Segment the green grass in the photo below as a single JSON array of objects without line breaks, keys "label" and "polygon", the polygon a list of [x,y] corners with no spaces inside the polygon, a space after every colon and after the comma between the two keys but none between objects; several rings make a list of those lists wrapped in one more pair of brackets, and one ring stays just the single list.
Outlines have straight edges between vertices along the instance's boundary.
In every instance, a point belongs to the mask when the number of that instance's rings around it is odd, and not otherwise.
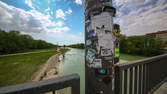
[{"label": "green grass", "polygon": [[120,59],[128,61],[133,61],[143,59],[148,57],[142,56],[133,55],[127,54],[122,54],[121,52],[120,57]]},{"label": "green grass", "polygon": [[32,80],[34,78],[32,77],[35,72],[40,68],[40,65],[44,64],[48,59],[51,56],[56,53],[56,50],[50,49],[52,50],[47,50],[47,52],[33,53],[26,54],[22,55],[18,55],[10,56],[0,57],[0,87],[9,85],[13,85],[25,82],[28,82]]}]

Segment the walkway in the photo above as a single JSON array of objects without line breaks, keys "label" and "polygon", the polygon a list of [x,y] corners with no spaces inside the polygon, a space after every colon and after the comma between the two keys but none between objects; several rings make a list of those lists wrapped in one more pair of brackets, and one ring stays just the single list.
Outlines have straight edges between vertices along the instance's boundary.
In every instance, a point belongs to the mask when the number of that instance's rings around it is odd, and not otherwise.
[{"label": "walkway", "polygon": [[47,52],[51,50],[45,50],[43,51],[37,51],[31,52],[19,53],[12,54],[0,55],[0,57],[10,56],[21,55],[29,54],[34,53],[36,53]]},{"label": "walkway", "polygon": [[153,93],[155,94],[167,94],[167,82],[165,82],[165,83],[161,85],[162,86]]}]

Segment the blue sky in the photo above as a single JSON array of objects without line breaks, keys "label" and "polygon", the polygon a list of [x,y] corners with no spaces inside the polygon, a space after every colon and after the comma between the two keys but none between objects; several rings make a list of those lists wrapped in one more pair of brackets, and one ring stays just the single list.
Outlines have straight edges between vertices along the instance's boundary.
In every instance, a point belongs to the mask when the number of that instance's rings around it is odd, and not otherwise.
[{"label": "blue sky", "polygon": [[0,5],[0,10],[3,10],[0,14],[0,18],[4,20],[2,23],[2,21],[0,22],[1,26],[0,28],[8,31],[9,30],[17,30],[23,33],[32,35],[35,39],[40,39],[57,44],[57,43],[62,44],[80,43],[84,42],[84,25],[83,6],[82,1],[78,0],[1,0]]},{"label": "blue sky", "polygon": [[[84,42],[84,12],[83,1],[81,0],[0,0],[0,28],[7,31],[13,30],[17,30],[24,34],[28,34],[32,36],[36,39],[41,39],[55,44],[59,43],[60,44],[67,44],[80,43]],[[113,0],[113,4],[117,9],[117,13],[115,19],[114,17],[114,22],[120,24],[122,32],[122,34],[129,35],[142,35],[146,33],[157,32],[155,31],[163,30],[167,30],[167,0]]]}]

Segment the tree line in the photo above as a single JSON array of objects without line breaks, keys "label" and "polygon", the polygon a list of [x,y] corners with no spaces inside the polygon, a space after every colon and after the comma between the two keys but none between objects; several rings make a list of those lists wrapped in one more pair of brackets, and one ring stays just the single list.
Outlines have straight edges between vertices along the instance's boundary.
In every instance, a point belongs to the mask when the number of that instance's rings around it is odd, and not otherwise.
[{"label": "tree line", "polygon": [[86,46],[82,43],[79,43],[77,44],[73,44],[66,46],[69,47],[73,48],[84,49],[85,47]]},{"label": "tree line", "polygon": [[134,36],[127,37],[127,36],[122,35],[120,38],[120,52],[122,53],[133,54],[145,56],[153,56],[157,55],[162,54],[163,50],[163,41],[158,38],[156,38],[152,36],[148,35]]},{"label": "tree line", "polygon": [[22,34],[18,31],[14,31],[14,30],[7,32],[3,30],[0,29],[0,54],[8,54],[13,53],[24,52],[30,50],[36,49],[40,49],[53,48],[57,46],[55,45],[54,45],[45,41],[41,40],[36,40],[34,39],[29,35]]},{"label": "tree line", "polygon": [[[129,36],[121,35],[120,38],[120,52],[122,53],[131,54],[145,56],[153,56],[163,54],[163,41],[158,38],[157,38],[153,36],[148,35],[134,36]],[[67,47],[77,48],[84,49],[85,47],[86,46],[82,43],[78,43],[80,44],[74,44],[66,46]]]}]

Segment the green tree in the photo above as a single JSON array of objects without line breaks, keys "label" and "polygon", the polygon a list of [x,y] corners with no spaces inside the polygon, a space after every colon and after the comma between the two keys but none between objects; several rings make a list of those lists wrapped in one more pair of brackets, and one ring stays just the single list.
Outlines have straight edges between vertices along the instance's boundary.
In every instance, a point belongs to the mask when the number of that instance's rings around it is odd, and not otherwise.
[{"label": "green tree", "polygon": [[127,37],[123,35],[120,38],[120,49],[122,53],[134,54],[148,56],[152,56],[162,54],[162,53],[163,45],[162,47],[163,42],[159,39],[152,36],[145,35],[139,36],[133,36]]}]

